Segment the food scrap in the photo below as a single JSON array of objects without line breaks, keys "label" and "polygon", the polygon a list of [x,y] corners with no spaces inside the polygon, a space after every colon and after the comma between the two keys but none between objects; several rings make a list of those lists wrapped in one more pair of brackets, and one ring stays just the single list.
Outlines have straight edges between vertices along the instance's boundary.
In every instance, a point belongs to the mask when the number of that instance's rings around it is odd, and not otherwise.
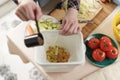
[{"label": "food scrap", "polygon": [[54,46],[49,46],[48,50],[46,51],[47,59],[49,62],[68,62],[68,61],[70,57],[70,53],[66,51],[66,49],[62,47],[56,45]]},{"label": "food scrap", "polygon": [[28,25],[26,27],[29,34],[29,35],[33,35],[34,34],[34,30],[32,28],[30,24],[26,24]]}]

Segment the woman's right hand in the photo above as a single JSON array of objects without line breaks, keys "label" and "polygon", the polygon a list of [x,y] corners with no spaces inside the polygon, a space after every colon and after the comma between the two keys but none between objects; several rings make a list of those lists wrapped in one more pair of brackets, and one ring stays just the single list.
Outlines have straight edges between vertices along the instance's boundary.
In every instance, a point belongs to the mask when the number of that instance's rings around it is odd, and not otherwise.
[{"label": "woman's right hand", "polygon": [[35,20],[35,14],[37,19],[39,22],[40,17],[42,16],[42,12],[40,6],[39,8],[39,4],[38,6],[33,0],[22,0],[19,4],[16,10],[16,15],[21,19],[24,21],[31,20]]}]

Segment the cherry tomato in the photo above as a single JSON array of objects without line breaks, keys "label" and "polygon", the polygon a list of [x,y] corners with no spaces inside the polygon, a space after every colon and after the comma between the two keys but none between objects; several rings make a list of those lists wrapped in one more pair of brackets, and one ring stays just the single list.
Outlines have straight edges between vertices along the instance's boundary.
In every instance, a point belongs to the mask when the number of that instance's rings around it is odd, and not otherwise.
[{"label": "cherry tomato", "polygon": [[96,61],[100,62],[104,60],[106,56],[105,52],[98,48],[94,50],[92,54],[92,58]]},{"label": "cherry tomato", "polygon": [[111,42],[110,38],[106,36],[102,36],[100,39],[100,41],[106,41]]},{"label": "cherry tomato", "polygon": [[100,49],[104,51],[109,51],[111,46],[112,46],[112,43],[108,41],[103,41],[105,40],[101,41],[100,42]]},{"label": "cherry tomato", "polygon": [[110,50],[106,52],[106,56],[111,59],[117,58],[118,54],[118,49],[113,46],[112,46],[109,48]]},{"label": "cherry tomato", "polygon": [[88,42],[88,45],[91,49],[95,49],[99,47],[99,43],[100,43],[99,39],[95,38],[91,38]]}]

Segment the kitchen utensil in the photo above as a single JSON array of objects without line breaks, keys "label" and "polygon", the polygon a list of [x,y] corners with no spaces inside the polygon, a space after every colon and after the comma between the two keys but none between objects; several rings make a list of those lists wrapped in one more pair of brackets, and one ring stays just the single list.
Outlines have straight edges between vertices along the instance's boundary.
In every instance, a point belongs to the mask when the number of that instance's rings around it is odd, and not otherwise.
[{"label": "kitchen utensil", "polygon": [[37,31],[38,33],[32,35],[26,36],[25,37],[24,41],[26,46],[28,47],[32,47],[42,45],[44,44],[44,38],[39,29],[38,21],[37,20],[35,16],[35,20]]},{"label": "kitchen utensil", "polygon": [[[78,20],[79,23],[92,23],[92,20]],[[62,20],[58,21],[61,23],[62,23]]]},{"label": "kitchen utensil", "polygon": [[78,20],[79,23],[92,23],[92,20]]}]

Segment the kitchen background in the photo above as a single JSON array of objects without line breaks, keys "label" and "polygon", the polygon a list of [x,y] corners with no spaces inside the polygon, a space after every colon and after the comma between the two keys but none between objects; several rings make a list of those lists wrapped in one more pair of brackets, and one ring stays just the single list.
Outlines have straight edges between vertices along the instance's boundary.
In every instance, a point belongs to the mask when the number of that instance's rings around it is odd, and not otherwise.
[{"label": "kitchen background", "polygon": [[[21,23],[21,20],[16,16],[14,12],[16,7],[17,7],[15,3],[12,2],[12,0],[0,0],[0,80],[45,80],[47,79],[43,78],[43,75],[34,67],[32,63],[30,63],[24,64],[20,58],[19,56],[15,55],[13,55],[9,54],[7,44],[6,42],[7,40],[5,36],[8,30],[12,29],[17,26],[17,25]],[[118,0],[113,0],[116,1]]]}]

